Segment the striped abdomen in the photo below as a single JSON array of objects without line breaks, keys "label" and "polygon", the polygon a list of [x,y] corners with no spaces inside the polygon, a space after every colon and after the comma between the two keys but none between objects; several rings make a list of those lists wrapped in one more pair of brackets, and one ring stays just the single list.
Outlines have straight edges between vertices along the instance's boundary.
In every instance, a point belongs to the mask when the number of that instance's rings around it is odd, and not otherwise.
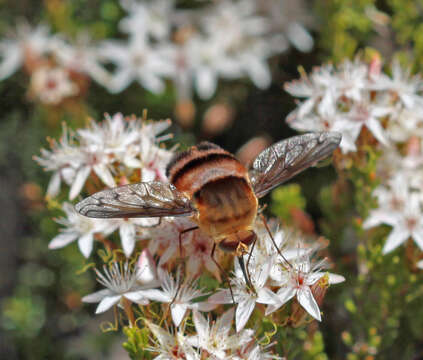
[{"label": "striped abdomen", "polygon": [[197,221],[201,229],[215,238],[220,239],[241,230],[249,229],[256,215],[257,209],[257,199],[250,185],[245,167],[230,153],[211,143],[202,143],[179,155],[169,164],[167,171],[170,182],[180,191],[188,195],[194,203],[198,211]]}]

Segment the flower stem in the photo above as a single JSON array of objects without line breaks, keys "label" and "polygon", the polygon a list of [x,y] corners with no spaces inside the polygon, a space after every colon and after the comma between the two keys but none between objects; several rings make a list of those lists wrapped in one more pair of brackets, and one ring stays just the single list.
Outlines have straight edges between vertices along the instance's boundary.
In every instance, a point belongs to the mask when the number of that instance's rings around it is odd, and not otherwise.
[{"label": "flower stem", "polygon": [[125,313],[127,314],[129,321],[130,327],[136,326],[135,325],[135,319],[134,314],[131,307],[131,302],[127,299],[124,297],[122,297],[122,301]]}]

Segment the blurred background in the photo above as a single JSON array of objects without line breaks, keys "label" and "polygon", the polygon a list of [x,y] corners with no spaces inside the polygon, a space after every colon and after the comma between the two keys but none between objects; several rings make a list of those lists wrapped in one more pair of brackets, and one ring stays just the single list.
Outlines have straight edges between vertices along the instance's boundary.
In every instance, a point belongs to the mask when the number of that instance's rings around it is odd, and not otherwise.
[{"label": "blurred background", "polygon": [[[91,273],[77,274],[87,264],[75,245],[58,250],[48,250],[48,243],[57,234],[59,226],[52,219],[61,215],[60,209],[44,199],[50,176],[33,159],[48,142],[47,137],[59,139],[64,122],[70,128],[84,127],[89,117],[101,121],[105,113],[141,116],[143,109],[148,109],[148,119],[172,119],[173,143],[180,143],[182,149],[201,140],[210,140],[235,153],[247,164],[261,149],[276,141],[296,133],[285,124],[285,118],[295,107],[295,100],[284,90],[283,85],[324,62],[336,62],[359,55],[365,59],[378,52],[387,64],[395,55],[415,71],[420,71],[423,63],[423,2],[419,0],[360,0],[288,1],[284,0],[224,1],[177,0],[173,1],[89,0],[0,0],[0,190],[0,359],[124,359],[128,357],[121,347],[123,340],[117,333],[100,331],[100,324],[109,318],[93,317],[93,307],[81,305],[81,296],[95,290],[95,280]],[[329,252],[338,272],[347,278],[346,283],[329,291],[324,309],[325,316],[319,334],[311,343],[303,342],[305,350],[298,359],[344,359],[348,351],[339,334],[350,327],[348,296],[355,291],[354,242],[348,243],[332,238]],[[328,168],[312,169],[295,178],[307,203],[305,209],[316,225],[314,232],[336,237],[336,229],[327,230],[322,222],[321,190],[336,180],[335,172]],[[401,351],[408,348],[407,358],[419,359],[423,341],[405,323],[406,332],[397,323],[388,346],[377,358],[402,358]],[[358,326],[365,340],[373,326],[362,319]],[[188,70],[175,70],[175,66],[185,67],[188,61]],[[151,54],[148,60],[136,57]],[[235,43],[225,44],[230,37]],[[237,56],[228,56],[232,50]]]}]

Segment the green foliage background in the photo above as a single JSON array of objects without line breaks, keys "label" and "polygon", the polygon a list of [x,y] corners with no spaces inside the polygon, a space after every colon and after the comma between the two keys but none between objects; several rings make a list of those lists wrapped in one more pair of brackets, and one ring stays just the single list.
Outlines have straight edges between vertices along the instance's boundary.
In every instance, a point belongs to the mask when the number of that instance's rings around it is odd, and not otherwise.
[{"label": "green foliage background", "polygon": [[[74,245],[57,251],[47,251],[47,245],[59,229],[51,217],[61,215],[57,208],[26,199],[21,192],[26,183],[36,184],[45,190],[49,177],[31,159],[45,145],[45,136],[59,137],[62,120],[74,127],[82,125],[88,115],[100,120],[104,112],[140,115],[143,108],[149,109],[149,117],[157,119],[172,117],[175,95],[170,85],[161,96],[153,96],[135,85],[115,96],[93,83],[78,111],[56,111],[30,102],[26,96],[28,80],[21,71],[0,83],[1,112],[0,117],[0,227],[2,234],[0,241],[0,307],[0,357],[10,359],[102,359],[113,354],[113,341],[124,342],[115,332],[99,332],[100,322],[111,318],[94,318],[92,307],[80,304],[80,295],[94,291],[95,284],[90,272],[78,276],[77,271],[87,265]],[[335,265],[334,272],[343,274],[348,280],[343,284],[329,289],[323,308],[323,323],[299,329],[281,329],[277,347],[291,359],[418,359],[423,357],[423,275],[410,265],[408,258],[417,254],[412,245],[384,256],[380,252],[389,228],[379,228],[365,234],[360,227],[360,222],[375,204],[370,195],[377,182],[372,176],[378,154],[369,149],[364,154],[359,167],[355,164],[337,180],[335,172],[331,168],[309,170],[294,180],[301,185],[277,190],[265,200],[271,203],[270,210],[288,224],[291,220],[286,204],[304,209],[311,215],[320,233],[330,239],[329,254]],[[201,140],[201,121],[203,112],[214,102],[225,100],[235,107],[237,117],[231,128],[211,140],[234,152],[255,134],[270,134],[274,141],[294,134],[284,123],[284,117],[294,108],[294,101],[282,89],[282,83],[298,77],[297,67],[301,65],[307,70],[326,61],[338,62],[343,59],[377,50],[387,62],[395,55],[417,72],[423,70],[423,0],[326,0],[306,2],[316,20],[313,35],[317,44],[312,53],[304,54],[292,50],[272,60],[273,84],[267,91],[259,91],[247,81],[219,84],[217,95],[207,103],[196,99],[197,113],[195,126],[187,133],[174,125],[175,140],[187,146]],[[20,1],[0,0],[0,33],[6,34],[19,18],[25,18],[31,23],[48,22],[53,30],[74,37],[82,30],[87,31],[96,39],[121,36],[117,30],[117,23],[124,13],[116,0],[71,0]],[[142,358],[136,345],[145,341],[142,334],[132,334],[127,328],[125,348],[135,358]],[[178,1],[187,7],[196,1]]]}]

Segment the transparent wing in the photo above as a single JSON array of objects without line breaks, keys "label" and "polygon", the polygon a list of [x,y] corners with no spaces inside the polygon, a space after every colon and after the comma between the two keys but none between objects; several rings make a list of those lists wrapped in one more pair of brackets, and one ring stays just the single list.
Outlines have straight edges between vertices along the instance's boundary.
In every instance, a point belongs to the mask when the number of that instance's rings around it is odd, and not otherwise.
[{"label": "transparent wing", "polygon": [[139,183],[127,185],[101,191],[94,194],[76,204],[75,208],[81,214],[88,217],[99,218],[132,218],[153,217],[176,216],[188,216],[193,213],[195,209],[189,199],[180,192],[172,185],[159,182],[150,182],[146,183]]},{"label": "transparent wing", "polygon": [[300,172],[329,156],[338,146],[342,137],[340,133],[334,132],[316,132],[292,137],[274,144],[260,153],[254,161],[249,172],[249,176],[254,190],[257,197],[262,197],[275,187],[291,178]]}]

